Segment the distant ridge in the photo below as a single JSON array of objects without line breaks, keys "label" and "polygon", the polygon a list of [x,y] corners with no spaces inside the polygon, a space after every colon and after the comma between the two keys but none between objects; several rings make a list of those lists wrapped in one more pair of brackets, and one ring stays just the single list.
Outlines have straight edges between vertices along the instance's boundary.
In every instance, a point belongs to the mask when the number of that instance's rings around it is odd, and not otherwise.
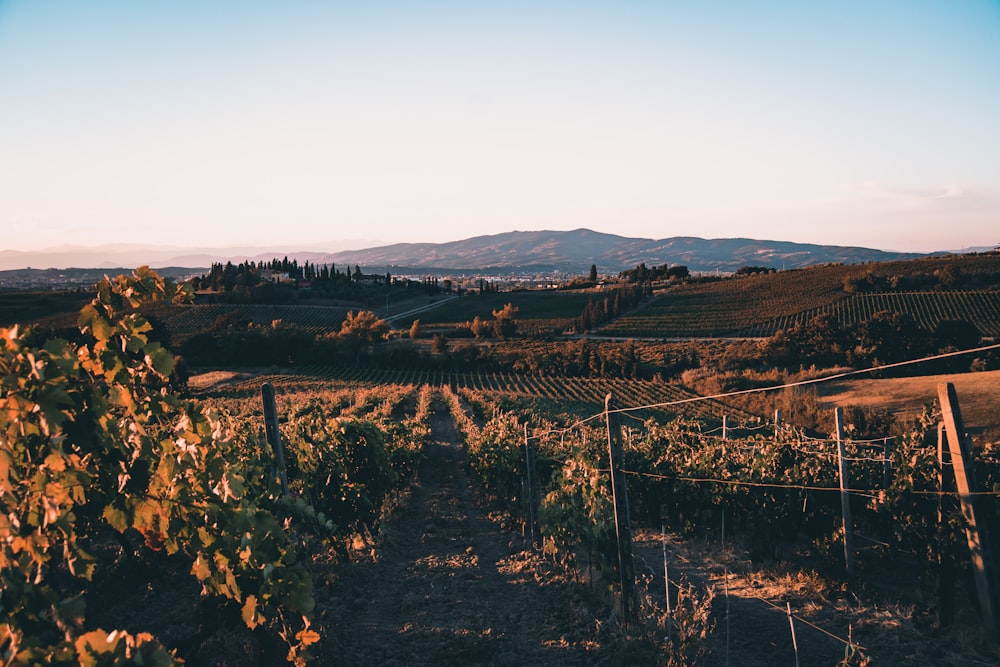
[{"label": "distant ridge", "polygon": [[0,251],[0,270],[59,267],[104,268],[139,265],[206,268],[214,262],[265,261],[282,257],[319,264],[360,265],[367,272],[378,272],[406,267],[409,272],[426,271],[516,273],[586,273],[593,263],[601,273],[616,273],[644,263],[648,266],[683,264],[692,272],[731,272],[747,265],[789,269],[834,262],[851,264],[909,259],[936,253],[902,253],[858,247],[821,245],[745,238],[710,239],[682,236],[660,239],[632,238],[585,229],[566,231],[515,231],[443,243],[402,243],[358,249],[301,249],[224,248],[214,249],[107,246],[88,248],[62,248],[36,252]]},{"label": "distant ridge", "polygon": [[658,239],[631,238],[584,229],[570,231],[517,231],[445,243],[395,244],[381,247],[333,253],[318,261],[322,262],[384,268],[396,266],[480,270],[487,268],[540,269],[575,274],[587,272],[593,263],[601,273],[615,273],[644,263],[648,266],[680,263],[695,272],[731,272],[748,265],[790,269],[825,263],[861,263],[917,258],[925,254],[892,252],[858,247],[832,246],[742,238],[722,239],[704,239],[696,237],[677,237]]}]

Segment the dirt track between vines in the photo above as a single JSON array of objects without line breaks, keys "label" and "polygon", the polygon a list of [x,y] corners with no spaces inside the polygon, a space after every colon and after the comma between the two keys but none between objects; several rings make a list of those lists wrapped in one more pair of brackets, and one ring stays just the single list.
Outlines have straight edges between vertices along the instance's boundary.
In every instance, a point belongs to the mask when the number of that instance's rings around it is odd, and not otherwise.
[{"label": "dirt track between vines", "polygon": [[[505,523],[505,514],[484,501],[467,475],[464,448],[449,414],[432,415],[432,442],[412,488],[389,519],[369,555],[341,565],[328,585],[316,592],[325,636],[312,652],[317,665],[439,666],[444,665],[657,665],[669,662],[659,638],[622,633],[606,599],[535,552],[520,531]],[[967,636],[942,634],[912,619],[906,607],[855,604],[811,592],[813,576],[757,571],[732,545],[722,551],[668,536],[672,580],[682,577],[700,590],[715,589],[712,613],[716,628],[706,640],[707,653],[696,664],[756,667],[797,663],[784,603],[790,601],[795,614],[800,665],[837,665],[844,659],[849,627],[874,664],[987,665],[1000,654],[967,650]],[[662,606],[662,551],[659,532],[639,531],[634,539],[638,575],[650,571],[648,594]],[[727,606],[721,554],[729,564],[729,601]],[[851,665],[867,664],[855,658]]]},{"label": "dirt track between vines", "polygon": [[318,663],[337,665],[589,665],[609,663],[612,653],[605,624],[607,612],[584,585],[572,581],[534,552],[521,534],[502,525],[502,515],[479,503],[465,471],[464,453],[449,415],[435,415],[432,419],[432,443],[412,489],[384,530],[378,558],[346,565],[335,584],[335,601],[328,617],[332,637],[315,653]]}]

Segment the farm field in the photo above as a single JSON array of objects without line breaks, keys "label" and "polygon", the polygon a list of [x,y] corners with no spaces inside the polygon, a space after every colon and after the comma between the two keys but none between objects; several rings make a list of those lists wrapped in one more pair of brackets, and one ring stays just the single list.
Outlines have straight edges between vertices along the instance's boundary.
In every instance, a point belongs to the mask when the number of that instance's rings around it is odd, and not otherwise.
[{"label": "farm field", "polygon": [[735,421],[753,422],[757,419],[748,413],[711,400],[700,400],[697,395],[675,386],[652,380],[566,377],[495,372],[453,372],[449,371],[380,369],[339,366],[317,366],[283,373],[266,370],[254,372],[215,371],[191,377],[190,384],[203,396],[254,396],[262,382],[270,382],[281,392],[293,393],[312,390],[321,387],[331,389],[358,389],[385,386],[412,387],[416,386],[449,387],[456,391],[469,391],[497,397],[511,404],[544,405],[549,409],[586,416],[602,410],[607,393],[612,393],[620,406],[627,408],[654,407],[634,412],[644,417],[655,415],[661,418],[673,415],[703,418],[713,423],[720,423],[724,415]]},{"label": "farm field", "polygon": [[983,372],[884,379],[852,379],[838,380],[817,384],[817,390],[820,404],[825,407],[853,405],[887,410],[904,420],[914,419],[923,409],[924,405],[937,400],[939,384],[947,382],[954,384],[965,424],[971,434],[994,441],[1000,438],[1000,370]]},{"label": "farm field", "polygon": [[797,324],[803,324],[821,314],[831,313],[841,325],[853,325],[870,319],[878,312],[908,313],[922,327],[928,331],[934,331],[936,326],[943,321],[951,320],[966,321],[975,326],[982,336],[995,337],[1000,336],[1000,291],[994,290],[977,291],[893,292],[852,295],[828,304],[747,327],[739,331],[741,335],[768,336]]},{"label": "farm field", "polygon": [[796,312],[805,304],[815,307],[831,303],[843,298],[843,294],[832,288],[829,282],[815,277],[803,285],[795,282],[786,276],[774,279],[782,274],[768,274],[723,281],[674,286],[664,290],[634,315],[626,315],[599,329],[600,334],[624,337],[694,337],[727,336],[771,318],[781,313]]},{"label": "farm field", "polygon": [[[791,292],[779,297],[773,294],[774,286],[759,290],[748,284],[745,290],[723,289],[713,284],[671,287],[637,312],[626,315],[599,329],[599,334],[620,337],[655,338],[688,337],[766,337],[797,324],[802,324],[821,314],[831,313],[841,325],[855,325],[870,319],[879,311],[910,314],[924,328],[931,332],[943,320],[961,320],[970,322],[985,336],[1000,336],[1000,290],[975,291],[893,292],[846,295],[829,293],[814,299]],[[744,277],[743,281],[762,280]]]},{"label": "farm field", "polygon": [[831,265],[745,276],[721,281],[676,285],[658,291],[656,297],[637,312],[619,318],[598,330],[603,335],[622,337],[753,337],[768,336],[822,313],[833,313],[843,325],[853,325],[867,320],[880,311],[907,313],[930,332],[942,320],[955,319],[973,322],[983,336],[996,336],[1000,331],[1000,293],[996,289],[1000,280],[1000,255],[980,255],[886,263],[874,265]]},{"label": "farm field", "polygon": [[[950,476],[940,477],[934,424],[908,421],[936,399],[939,382],[955,383],[967,427],[978,444],[994,436],[1000,371],[895,379],[838,380],[818,383],[813,399],[822,411],[836,405],[890,409],[907,422],[890,435],[850,434],[844,441],[780,420],[736,409],[710,396],[824,373],[797,363],[809,348],[796,348],[789,367],[769,366],[762,342],[563,341],[535,326],[568,315],[596,292],[524,293],[524,325],[513,335],[449,343],[403,340],[399,330],[370,337],[331,334],[339,305],[155,306],[171,299],[173,287],[141,272],[103,286],[80,314],[80,335],[62,341],[12,333],[0,339],[4,391],[3,442],[3,575],[22,603],[0,605],[9,637],[0,649],[27,662],[57,650],[73,656],[141,653],[148,664],[268,664],[449,663],[516,664],[524,656],[549,664],[775,664],[997,664],[1000,654],[987,641],[968,588],[938,585],[970,576],[970,561]],[[795,294],[833,305],[871,300],[869,309],[923,304],[925,318],[980,315],[980,330],[997,319],[989,309],[994,288],[896,292],[845,293],[842,282]],[[706,319],[714,288],[736,308],[747,293],[758,295],[741,317],[778,313],[792,318],[801,302],[776,292],[796,289],[788,276],[769,274],[672,288],[628,317],[659,322],[661,302],[687,293]],[[211,330],[223,349],[262,324],[261,349],[273,349],[294,333],[301,353],[245,366],[242,351],[183,380],[173,374],[179,359],[159,342],[145,313],[170,330],[170,343]],[[1000,535],[1000,459],[985,445],[974,458],[981,524]],[[452,299],[425,314],[445,327],[468,321],[475,308],[498,309],[523,293],[500,293]],[[628,488],[629,523],[636,529],[634,557],[618,555],[614,488]],[[624,624],[620,575],[634,569],[636,618]],[[277,415],[265,422],[261,393],[265,384],[276,390]],[[889,279],[853,269],[846,277],[878,288]],[[996,358],[979,353],[975,367],[995,367]],[[616,441],[623,451],[617,463],[607,453]],[[798,647],[788,637],[789,625],[800,627]]]},{"label": "farm field", "polygon": [[501,310],[508,302],[518,309],[517,320],[529,331],[559,334],[576,323],[587,302],[599,294],[592,290],[524,290],[511,292],[472,294],[446,303],[439,307],[408,318],[398,318],[397,324],[400,328],[407,329],[414,319],[419,319],[422,326],[429,332],[441,332],[469,322],[478,317],[485,321],[493,320],[493,311]]},{"label": "farm field", "polygon": [[271,326],[272,322],[279,321],[284,325],[294,325],[314,334],[321,334],[336,331],[344,320],[348,311],[358,309],[343,306],[308,305],[296,304],[292,305],[276,304],[271,305],[218,303],[214,304],[193,304],[161,306],[150,311],[150,315],[158,318],[176,340],[180,341],[210,328],[220,318],[231,317],[257,325]]}]

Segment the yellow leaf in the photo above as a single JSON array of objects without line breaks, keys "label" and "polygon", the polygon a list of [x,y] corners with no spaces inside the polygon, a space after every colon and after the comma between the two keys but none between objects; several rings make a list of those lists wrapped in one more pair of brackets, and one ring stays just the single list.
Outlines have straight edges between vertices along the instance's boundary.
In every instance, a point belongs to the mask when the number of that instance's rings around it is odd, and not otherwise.
[{"label": "yellow leaf", "polygon": [[255,629],[264,619],[257,609],[257,598],[253,594],[247,597],[242,609],[242,618],[249,629]]},{"label": "yellow leaf", "polygon": [[308,646],[317,643],[322,637],[316,632],[307,628],[296,634],[296,638],[302,646]]},{"label": "yellow leaf", "polygon": [[211,572],[206,561],[199,555],[195,560],[192,566],[191,571],[192,573],[198,580],[203,582],[210,578]]}]

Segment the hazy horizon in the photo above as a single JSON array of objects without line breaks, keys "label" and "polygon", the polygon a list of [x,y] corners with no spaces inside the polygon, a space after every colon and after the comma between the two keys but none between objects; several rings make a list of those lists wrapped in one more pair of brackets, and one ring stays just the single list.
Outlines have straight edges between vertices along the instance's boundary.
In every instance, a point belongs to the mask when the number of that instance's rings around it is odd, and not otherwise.
[{"label": "hazy horizon", "polygon": [[775,0],[711,4],[670,2],[425,3],[292,1],[280,4],[203,2],[143,3],[8,0],[0,6],[0,219],[4,230],[0,251],[131,243],[159,246],[305,248],[342,239],[374,239],[373,245],[449,241],[510,231],[591,229],[631,237],[748,238],[919,252],[993,246],[1000,241],[1000,6],[991,0],[810,3]]},{"label": "hazy horizon", "polygon": [[[133,244],[107,244],[99,246],[64,245],[33,251],[15,251],[0,249],[0,271],[26,269],[111,268],[134,267],[142,265],[160,266],[207,266],[211,263],[218,262],[311,255],[322,256],[354,251],[365,251],[399,244],[369,240],[355,239],[340,242],[282,245],[234,245],[225,247],[172,246]],[[993,245],[962,248],[939,248],[933,252],[962,252],[979,249],[993,249]],[[906,252],[888,248],[874,248],[841,244],[818,244],[825,246],[859,247],[889,253]],[[402,242],[407,245],[460,243],[475,237],[467,237],[444,242]],[[801,243],[790,239],[750,239],[758,242]],[[543,233],[551,230],[511,230],[511,232]],[[490,237],[507,235],[501,232],[484,236]],[[614,233],[597,230],[582,230],[610,234]],[[669,239],[646,239],[659,242]],[[415,258],[415,266],[420,264],[419,258]],[[724,239],[703,239],[708,242]]]}]

